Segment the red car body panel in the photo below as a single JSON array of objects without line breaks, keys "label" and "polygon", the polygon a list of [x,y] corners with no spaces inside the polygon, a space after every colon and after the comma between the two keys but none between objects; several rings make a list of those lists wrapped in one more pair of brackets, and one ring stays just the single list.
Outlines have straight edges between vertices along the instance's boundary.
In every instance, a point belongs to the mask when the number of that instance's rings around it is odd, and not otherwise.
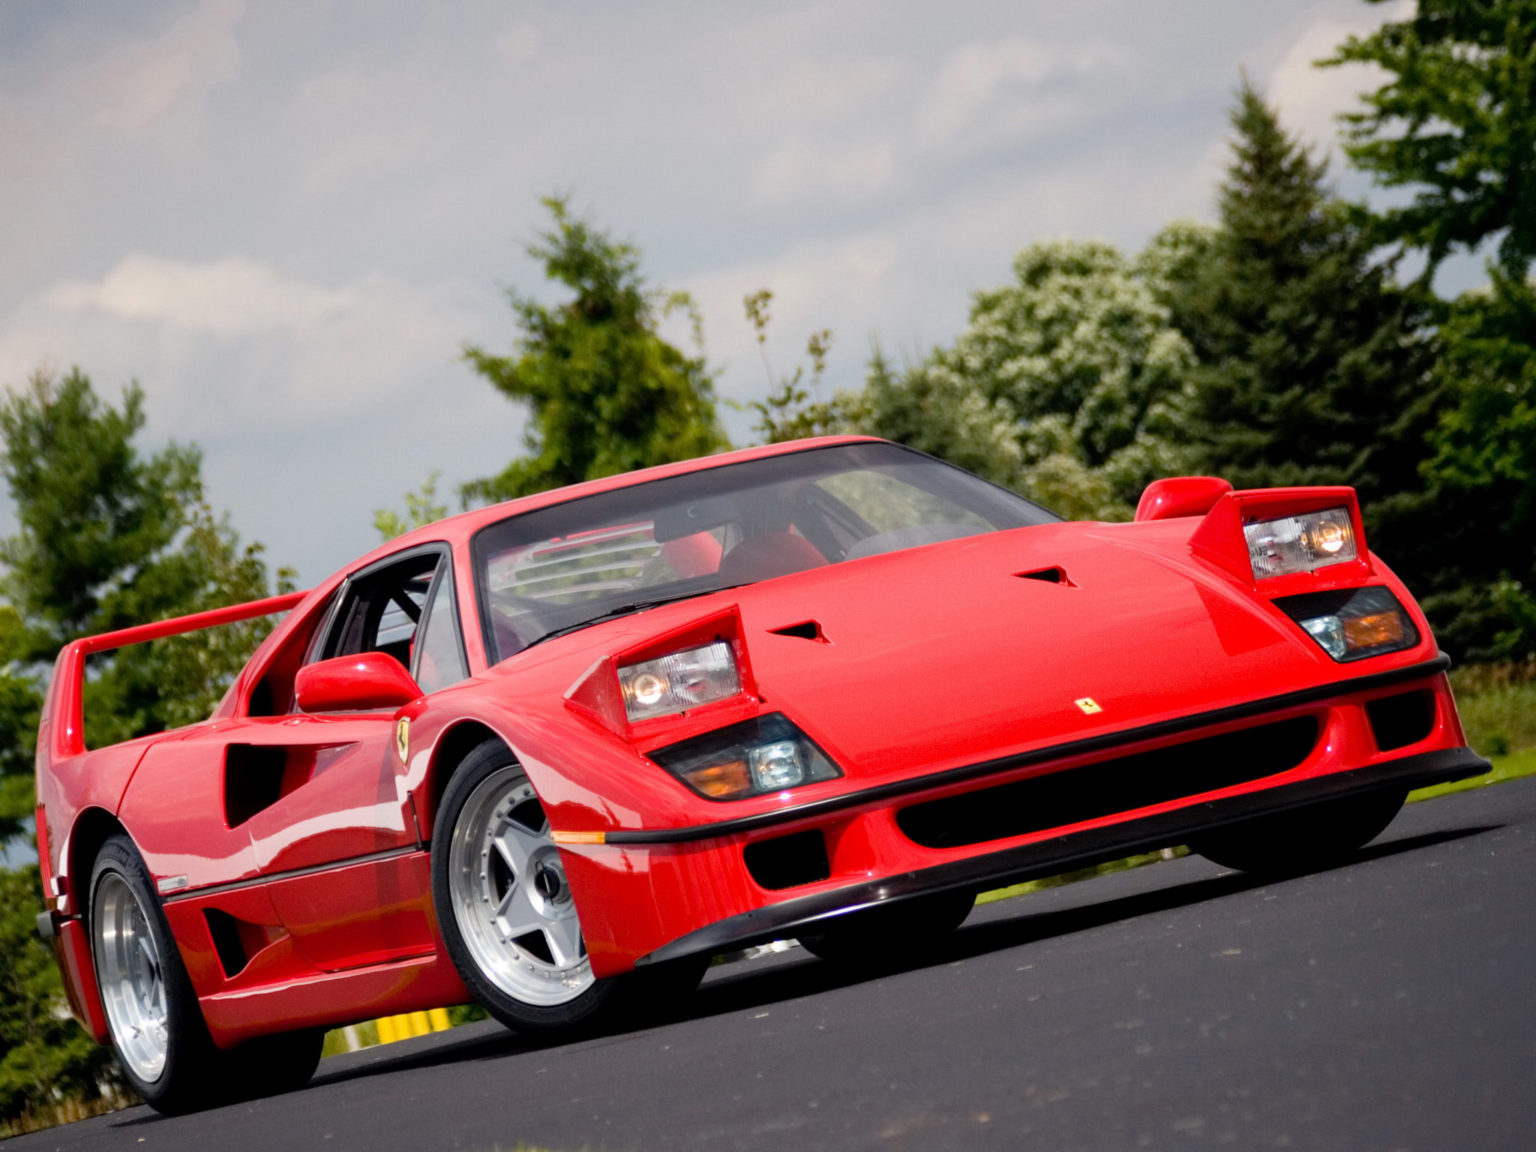
[{"label": "red car body panel", "polygon": [[[200,617],[80,642],[61,653],[38,743],[38,826],[46,897],[72,1005],[98,1040],[107,1036],[81,918],[94,850],[108,830],[126,829],[160,888],[166,916],[217,1042],[464,1001],[468,996],[444,948],[431,896],[430,859],[436,803],[459,756],[488,735],[505,742],[534,785],[560,848],[594,974],[604,978],[662,959],[737,945],[924,887],[983,886],[1144,845],[1176,843],[1189,827],[1390,778],[1406,784],[1475,773],[1428,623],[1396,577],[1362,547],[1358,561],[1255,584],[1242,534],[1245,516],[1346,505],[1363,541],[1355,498],[1348,488],[1231,493],[1214,480],[1149,491],[1150,518],[1131,524],[1044,523],[843,561],[594,623],[489,666],[471,554],[476,532],[509,516],[659,478],[863,439],[858,437],[768,447],[616,477],[457,516],[387,544],[307,594],[273,601],[290,612],[257,651],[208,722],[95,751],[83,751],[79,690],[84,653],[207,625]],[[392,710],[251,715],[259,693],[288,694],[347,578],[425,544],[448,548],[469,678]],[[1203,788],[1137,792],[1135,805],[1061,809],[1081,818],[975,838],[947,831],[944,801],[1129,764],[1281,732],[1316,732],[1280,769]],[[736,801],[707,800],[645,754],[745,719],[783,713],[841,768],[842,777]],[[1391,590],[1417,629],[1417,644],[1355,663],[1336,663],[1274,604],[1275,598],[1367,584]],[[718,637],[733,645],[742,693],[662,719],[627,722],[612,669]],[[1408,742],[1385,748],[1368,703],[1412,697],[1427,717]],[[746,850],[765,844],[789,861],[792,884],[765,884]],[[826,857],[794,855],[815,840]]]}]

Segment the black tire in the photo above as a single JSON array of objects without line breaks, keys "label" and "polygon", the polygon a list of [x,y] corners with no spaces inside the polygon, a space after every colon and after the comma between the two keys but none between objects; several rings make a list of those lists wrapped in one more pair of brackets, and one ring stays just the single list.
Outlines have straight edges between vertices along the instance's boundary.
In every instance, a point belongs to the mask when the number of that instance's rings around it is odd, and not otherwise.
[{"label": "black tire", "polygon": [[585,1024],[609,1006],[619,988],[618,981],[593,979],[579,932],[579,918],[536,794],[506,746],[491,740],[474,749],[458,767],[447,786],[435,820],[431,866],[434,903],[446,948],[467,988],[490,1013],[509,1028],[526,1033],[566,1030]]},{"label": "black tire", "polygon": [[129,1084],[155,1109],[170,1115],[209,1106],[218,1086],[210,1072],[219,1059],[148,872],[128,836],[120,834],[110,837],[99,850],[93,867],[90,886],[89,927],[98,985],[107,1014],[111,1043]]},{"label": "black tire", "polygon": [[[108,839],[98,852],[92,871],[88,920],[99,991],[106,1007],[112,1046],[128,1081],[150,1106],[165,1114],[180,1114],[238,1100],[299,1088],[310,1079],[319,1061],[324,1033],[316,1030],[257,1038],[228,1051],[218,1048],[211,1038],[149,874],[130,838],[120,833]],[[151,1008],[164,1007],[157,1020]]]},{"label": "black tire", "polygon": [[1406,802],[1406,791],[1383,789],[1299,809],[1237,822],[1193,837],[1188,847],[1221,866],[1261,875],[1295,874],[1342,862],[1385,830]]},{"label": "black tire", "polygon": [[930,954],[964,921],[975,905],[974,892],[941,892],[839,916],[799,935],[801,946],[827,962],[842,964],[896,964]]},{"label": "black tire", "polygon": [[224,1068],[223,1075],[233,1099],[249,1099],[282,1094],[303,1088],[312,1077],[321,1059],[326,1030],[322,1028],[253,1038],[234,1049],[220,1053]]}]

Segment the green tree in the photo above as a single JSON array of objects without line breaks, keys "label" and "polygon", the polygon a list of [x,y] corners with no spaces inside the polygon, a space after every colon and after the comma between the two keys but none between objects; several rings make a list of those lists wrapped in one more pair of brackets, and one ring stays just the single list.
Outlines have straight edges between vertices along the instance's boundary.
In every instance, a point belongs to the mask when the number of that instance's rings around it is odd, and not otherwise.
[{"label": "green tree", "polygon": [[747,318],[752,325],[769,383],[769,392],[763,401],[749,401],[749,407],[759,414],[753,430],[765,443],[779,443],[797,439],[848,432],[857,424],[863,412],[857,394],[838,393],[830,400],[822,399],[822,382],[832,341],[832,331],[825,329],[814,332],[807,339],[806,354],[810,367],[808,378],[804,365],[797,365],[792,373],[782,377],[776,376],[767,353],[767,333],[770,321],[771,290],[762,289],[746,296],[743,301]]},{"label": "green tree", "polygon": [[1015,257],[1013,282],[975,295],[968,325],[954,343],[896,375],[878,354],[871,368],[865,395],[868,429],[928,450],[1019,490],[1069,516],[1127,519],[1142,488],[1153,478],[1181,469],[1180,424],[1192,354],[1149,279],[1163,267],[1156,253],[1135,264],[1110,245],[1095,241],[1054,240],[1033,244]]},{"label": "green tree", "polygon": [[38,868],[31,866],[0,872],[0,1011],[0,1137],[20,1118],[30,1115],[35,1121],[47,1122],[49,1110],[71,1101],[95,1101],[104,1094],[113,1103],[121,1102],[121,1086],[109,1048],[95,1044],[70,1017],[51,950],[37,937],[35,917],[42,909]]},{"label": "green tree", "polygon": [[1430,486],[1426,503],[1434,512],[1435,563],[1426,574],[1425,608],[1433,617],[1441,644],[1460,658],[1474,660],[1529,659],[1536,655],[1536,287],[1529,281],[1511,280],[1495,269],[1491,284],[1453,301],[1441,330],[1444,351],[1437,369],[1447,401],[1430,439],[1433,454],[1422,471]]},{"label": "green tree", "polygon": [[[545,199],[554,224],[527,251],[544,264],[547,277],[571,290],[572,298],[552,307],[510,289],[507,294],[522,333],[514,356],[498,356],[472,345],[463,353],[473,369],[509,398],[528,405],[527,455],[514,460],[498,475],[471,481],[460,490],[466,501],[495,501],[634,469],[711,453],[727,446],[716,417],[712,379],[701,354],[691,358],[658,335],[658,320],[676,309],[691,310],[691,302],[680,292],[663,297],[647,289],[639,269],[639,253],[571,214],[563,198]],[[695,335],[699,335],[697,312],[693,312]]]},{"label": "green tree", "polygon": [[391,509],[376,509],[374,515],[374,527],[380,534],[382,540],[387,542],[415,529],[444,518],[448,513],[447,505],[438,503],[437,482],[441,473],[435,470],[426,478],[417,492],[405,493],[406,512],[404,516]]},{"label": "green tree", "polygon": [[1373,528],[1388,532],[1397,558],[1417,545],[1401,500],[1419,487],[1418,470],[1435,401],[1427,314],[1415,297],[1398,289],[1369,237],[1325,184],[1326,165],[1282,129],[1277,117],[1245,80],[1232,115],[1235,154],[1219,193],[1220,228],[1205,255],[1169,281],[1164,293],[1197,358],[1188,430],[1198,469],[1225,477],[1240,487],[1300,484],[1351,484],[1359,490]]},{"label": "green tree", "polygon": [[[18,838],[33,807],[32,759],[42,679],[59,646],[84,635],[259,598],[272,592],[259,545],[242,546],[234,531],[204,503],[197,449],[174,444],[147,455],[135,443],[144,423],[143,392],[134,384],[124,390],[120,406],[103,402],[78,368],[60,379],[41,373],[0,402],[0,470],[16,506],[17,533],[0,543],[5,604],[0,605],[0,849]],[[109,1052],[90,1041],[68,1017],[52,956],[35,936],[35,913],[41,910],[36,868],[0,871],[0,1118],[113,1091]],[[87,732],[93,746],[205,718],[270,625],[254,621],[128,648],[93,661],[86,699]],[[278,589],[291,587],[290,573],[278,572]]]},{"label": "green tree", "polygon": [[1363,63],[1385,69],[1390,79],[1364,98],[1366,110],[1345,114],[1345,151],[1354,164],[1385,186],[1415,190],[1409,203],[1378,209],[1374,215],[1379,237],[1426,253],[1425,283],[1453,249],[1471,249],[1499,233],[1498,260],[1507,276],[1522,281],[1536,255],[1536,0],[1419,0],[1407,18],[1388,22],[1369,36],[1351,36],[1323,66]]},{"label": "green tree", "polygon": [[[18,532],[0,543],[5,595],[21,621],[11,657],[19,668],[41,671],[62,645],[81,636],[258,598],[272,593],[261,544],[242,546],[225,519],[216,517],[203,499],[199,450],[174,443],[145,456],[134,443],[144,424],[143,392],[136,384],[125,387],[120,407],[102,402],[85,373],[75,368],[61,379],[40,373],[0,403],[0,470],[15,504]],[[254,621],[122,650],[95,662],[87,691],[87,733],[96,745],[206,717],[271,623]],[[291,573],[279,571],[278,588],[291,587]]]},{"label": "green tree", "polygon": [[18,661],[26,642],[24,625],[12,605],[0,605],[0,859],[4,856],[7,845],[23,833],[35,807],[33,773],[34,744],[41,706],[41,692],[37,679]]},{"label": "green tree", "polygon": [[1018,443],[1016,418],[1007,403],[988,400],[981,391],[940,362],[936,354],[895,369],[877,346],[869,364],[864,392],[861,397],[860,430],[930,453],[1006,487],[1020,487],[1023,455]]}]

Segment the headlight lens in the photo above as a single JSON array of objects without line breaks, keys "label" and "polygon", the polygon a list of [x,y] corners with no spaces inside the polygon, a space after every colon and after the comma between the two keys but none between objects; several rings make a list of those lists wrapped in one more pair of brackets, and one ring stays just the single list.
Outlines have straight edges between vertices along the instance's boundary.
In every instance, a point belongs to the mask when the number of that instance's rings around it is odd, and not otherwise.
[{"label": "headlight lens", "polygon": [[1391,591],[1383,587],[1364,588],[1280,598],[1274,602],[1301,627],[1336,661],[1345,662],[1413,647],[1419,640],[1419,634],[1407,612]]},{"label": "headlight lens", "polygon": [[1254,577],[1260,579],[1307,571],[1357,559],[1358,551],[1349,507],[1340,507],[1320,511],[1254,522],[1245,525],[1244,530]]},{"label": "headlight lens", "polygon": [[809,783],[841,777],[841,771],[819,747],[785,716],[777,713],[740,723],[650,752],[649,757],[707,799],[727,800],[780,791]]},{"label": "headlight lens", "polygon": [[688,649],[655,659],[619,667],[618,675],[627,718],[631,722],[677,713],[702,704],[729,698],[742,690],[733,649],[727,641],[717,641],[704,646]]}]

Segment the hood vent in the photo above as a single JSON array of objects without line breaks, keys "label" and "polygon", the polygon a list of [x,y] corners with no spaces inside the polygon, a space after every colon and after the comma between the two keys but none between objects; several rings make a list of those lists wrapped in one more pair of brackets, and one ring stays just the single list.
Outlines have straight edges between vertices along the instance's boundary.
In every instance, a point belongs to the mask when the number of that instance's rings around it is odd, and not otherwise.
[{"label": "hood vent", "polygon": [[1076,587],[1060,566],[1015,573],[1016,578],[1027,579]]},{"label": "hood vent", "polygon": [[818,622],[814,620],[808,620],[796,624],[770,629],[773,634],[804,639],[825,644],[829,643]]}]

